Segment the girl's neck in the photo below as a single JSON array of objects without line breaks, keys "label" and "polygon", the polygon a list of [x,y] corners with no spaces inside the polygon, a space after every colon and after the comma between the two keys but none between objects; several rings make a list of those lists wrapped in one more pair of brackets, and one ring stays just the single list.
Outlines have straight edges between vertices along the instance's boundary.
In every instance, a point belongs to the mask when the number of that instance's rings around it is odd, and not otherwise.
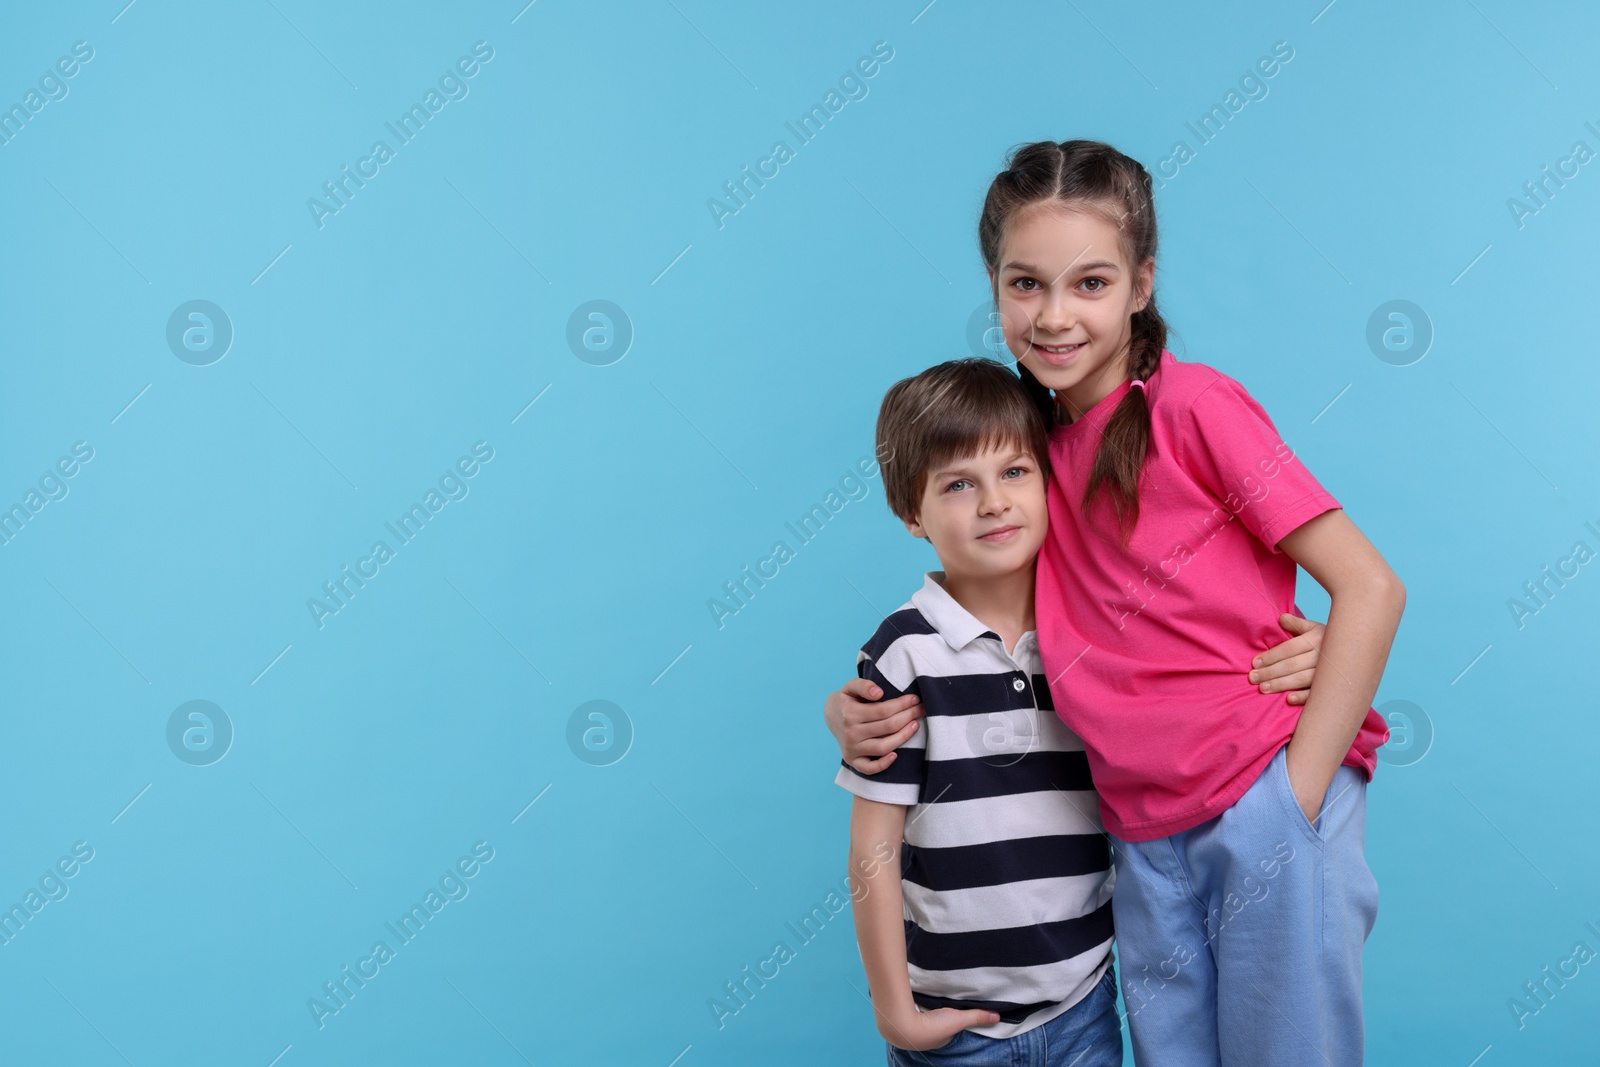
[{"label": "girl's neck", "polygon": [[1130,349],[1126,346],[1118,355],[1109,360],[1089,377],[1073,386],[1056,393],[1057,402],[1064,422],[1075,422],[1085,413],[1116,390],[1129,376]]}]

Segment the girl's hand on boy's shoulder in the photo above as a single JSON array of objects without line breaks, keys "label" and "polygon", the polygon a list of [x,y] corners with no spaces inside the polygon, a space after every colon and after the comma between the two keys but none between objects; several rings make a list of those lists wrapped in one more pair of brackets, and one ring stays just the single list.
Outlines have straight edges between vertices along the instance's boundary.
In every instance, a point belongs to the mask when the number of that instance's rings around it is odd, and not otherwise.
[{"label": "girl's hand on boy's shoulder", "polygon": [[946,1045],[961,1031],[976,1026],[992,1025],[1000,1020],[998,1014],[990,1010],[942,1008],[925,1011],[917,1010],[912,1003],[908,1009],[887,1013],[877,1012],[879,1033],[890,1043],[901,1049],[916,1051],[930,1051]]},{"label": "girl's hand on boy's shoulder", "polygon": [[916,720],[924,715],[917,694],[911,693],[889,700],[881,700],[883,690],[869,680],[857,677],[827,697],[824,710],[825,722],[838,743],[844,762],[858,772],[869,775],[877,773],[891,765],[896,757],[895,750],[911,738],[918,727]]},{"label": "girl's hand on boy's shoulder", "polygon": [[1321,623],[1286,613],[1280,616],[1280,625],[1293,636],[1255,657],[1248,679],[1264,693],[1284,691],[1288,704],[1303,705],[1309,695],[1326,627]]}]

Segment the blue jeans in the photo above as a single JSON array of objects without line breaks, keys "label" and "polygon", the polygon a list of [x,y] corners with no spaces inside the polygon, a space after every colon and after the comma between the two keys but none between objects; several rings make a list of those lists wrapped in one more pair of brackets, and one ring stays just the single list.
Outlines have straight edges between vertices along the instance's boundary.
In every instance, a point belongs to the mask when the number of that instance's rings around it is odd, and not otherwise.
[{"label": "blue jeans", "polygon": [[1123,1056],[1120,1019],[1116,1007],[1116,969],[1108,964],[1104,977],[1083,999],[1052,1020],[1009,1038],[990,1038],[966,1029],[956,1034],[949,1043],[929,1051],[910,1051],[887,1045],[889,1067],[1074,1067],[1121,1067]]},{"label": "blue jeans", "polygon": [[1114,840],[1116,877],[1113,902],[1119,964],[1134,1056],[1141,1067],[1360,1067],[1363,1054],[1361,955],[1376,916],[1379,892],[1363,855],[1367,782],[1362,770],[1344,765],[1337,770],[1314,821],[1308,821],[1293,794],[1281,748],[1250,788],[1224,813],[1191,829],[1148,842]]}]

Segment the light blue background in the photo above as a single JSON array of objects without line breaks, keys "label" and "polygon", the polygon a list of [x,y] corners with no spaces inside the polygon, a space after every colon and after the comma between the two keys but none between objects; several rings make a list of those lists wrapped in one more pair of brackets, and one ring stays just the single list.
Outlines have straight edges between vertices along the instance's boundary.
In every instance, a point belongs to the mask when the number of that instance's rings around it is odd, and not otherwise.
[{"label": "light blue background", "polygon": [[[1519,630],[1506,602],[1600,525],[1592,322],[1600,164],[1589,164],[1520,228],[1506,202],[1600,125],[1599,19],[1587,5],[1429,4],[990,5],[961,0],[762,6],[691,1],[337,5],[104,0],[7,6],[0,18],[0,104],[10,107],[79,39],[95,56],[0,152],[1,505],[10,508],[80,439],[95,456],[0,552],[5,674],[0,905],[18,902],[77,840],[95,856],[0,952],[4,1063],[868,1064],[882,1062],[848,913],[803,946],[787,930],[843,877],[848,802],[819,710],[882,615],[904,601],[934,558],[889,516],[877,479],[719,630],[706,604],[868,453],[878,400],[893,380],[968,351],[967,321],[987,295],[974,229],[982,194],[1010,146],[1035,139],[1103,138],[1153,167],[1277,40],[1295,56],[1160,192],[1159,294],[1178,352],[1242,380],[1408,584],[1409,606],[1379,697],[1422,707],[1435,736],[1420,762],[1382,765],[1371,791],[1368,853],[1383,899],[1365,960],[1370,1064],[1579,1063],[1600,1032],[1600,966],[1588,965],[1519,1030],[1507,1002],[1600,927],[1593,663],[1600,573],[1588,566]],[[306,1005],[479,840],[495,850],[469,887],[319,1030]],[[305,206],[480,39],[495,58],[321,230]],[[321,630],[305,605],[480,440],[495,458]],[[220,762],[190,767],[166,746],[167,717],[193,698],[223,707],[237,735]],[[225,359],[196,368],[167,348],[167,317],[192,298],[225,308],[236,334]],[[1393,367],[1366,346],[1367,317],[1392,298],[1424,307],[1436,336],[1420,363]],[[580,361],[565,341],[569,315],[593,298],[623,307],[636,337],[611,366]],[[595,698],[618,704],[635,734],[624,759],[593,767],[567,745],[568,718]],[[810,145],[784,130],[880,40],[895,54]],[[718,229],[706,202],[782,138],[797,156]],[[720,1029],[707,1003],[783,938],[797,955]]]}]

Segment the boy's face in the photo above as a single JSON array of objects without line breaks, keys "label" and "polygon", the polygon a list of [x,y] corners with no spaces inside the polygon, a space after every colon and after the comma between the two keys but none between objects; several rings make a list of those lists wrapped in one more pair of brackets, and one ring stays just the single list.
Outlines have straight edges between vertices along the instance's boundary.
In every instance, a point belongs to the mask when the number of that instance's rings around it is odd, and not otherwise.
[{"label": "boy's face", "polygon": [[948,576],[969,579],[997,578],[1030,566],[1043,543],[1047,529],[1046,479],[1036,458],[1027,449],[1012,442],[939,465],[927,475],[916,518],[905,525],[913,535],[930,539]]}]

